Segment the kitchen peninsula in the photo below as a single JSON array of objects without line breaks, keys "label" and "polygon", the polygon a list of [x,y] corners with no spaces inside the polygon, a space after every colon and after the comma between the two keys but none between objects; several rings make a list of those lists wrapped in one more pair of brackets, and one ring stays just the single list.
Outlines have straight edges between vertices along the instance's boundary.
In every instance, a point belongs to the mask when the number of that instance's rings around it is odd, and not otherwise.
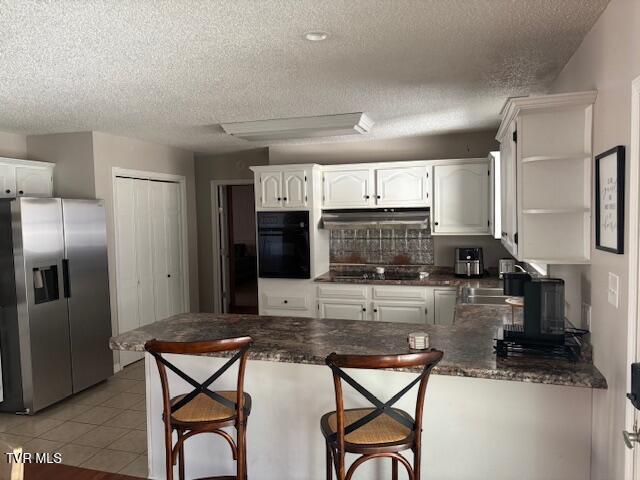
[{"label": "kitchen peninsula", "polygon": [[[574,362],[562,359],[538,360],[529,358],[497,359],[492,348],[497,326],[512,319],[510,306],[457,305],[455,325],[423,325],[431,338],[431,345],[446,352],[443,361],[437,366],[429,384],[425,407],[423,458],[427,478],[448,479],[494,478],[499,479],[588,479],[590,468],[592,390],[606,388],[606,380],[587,358]],[[408,352],[407,334],[417,329],[414,324],[245,315],[182,314],[112,338],[112,349],[141,351],[149,339],[188,341],[250,335],[256,340],[249,357],[244,388],[253,396],[253,407],[248,425],[248,459],[250,475],[263,479],[324,479],[324,443],[318,427],[321,415],[335,408],[332,379],[323,359],[331,352],[367,354]],[[146,359],[149,477],[162,478],[164,466],[161,392],[155,363]],[[222,441],[206,435],[186,443],[187,477],[234,473],[235,468]],[[416,375],[410,371],[355,371],[352,375],[384,399],[399,390]],[[220,357],[167,357],[196,378],[205,378],[225,361]],[[389,462],[371,462],[363,478],[389,478]],[[189,386],[171,375],[172,395],[188,392]],[[365,405],[354,391],[346,391],[349,406]],[[233,375],[221,379],[214,388],[233,388]],[[401,401],[398,408],[413,409],[411,394]]]}]

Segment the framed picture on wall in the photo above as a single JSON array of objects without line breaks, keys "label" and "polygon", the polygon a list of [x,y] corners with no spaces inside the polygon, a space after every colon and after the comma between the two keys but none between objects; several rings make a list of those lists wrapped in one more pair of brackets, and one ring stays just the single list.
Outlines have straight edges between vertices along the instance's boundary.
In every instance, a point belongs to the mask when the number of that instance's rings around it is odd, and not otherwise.
[{"label": "framed picture on wall", "polygon": [[625,146],[617,146],[595,157],[596,218],[596,248],[602,250],[618,254],[624,254],[624,205],[625,195],[624,191],[625,179]]}]

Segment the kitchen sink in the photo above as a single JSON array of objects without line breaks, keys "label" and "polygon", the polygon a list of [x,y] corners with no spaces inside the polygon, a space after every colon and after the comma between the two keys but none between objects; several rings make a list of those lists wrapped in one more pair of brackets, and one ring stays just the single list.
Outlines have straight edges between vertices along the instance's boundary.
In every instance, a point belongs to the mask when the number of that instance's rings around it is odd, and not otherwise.
[{"label": "kitchen sink", "polygon": [[462,294],[462,299],[461,303],[466,304],[495,305],[500,305],[505,304],[505,300],[510,297],[504,295],[502,288],[474,288],[468,287],[463,289]]}]

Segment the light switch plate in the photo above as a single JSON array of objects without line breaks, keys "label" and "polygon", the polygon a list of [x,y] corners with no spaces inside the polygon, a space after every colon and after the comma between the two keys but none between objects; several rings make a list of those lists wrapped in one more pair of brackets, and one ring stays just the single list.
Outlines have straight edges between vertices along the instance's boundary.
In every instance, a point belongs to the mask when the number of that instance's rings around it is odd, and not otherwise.
[{"label": "light switch plate", "polygon": [[615,307],[618,308],[619,294],[619,277],[613,273],[609,272],[608,281],[608,302]]}]

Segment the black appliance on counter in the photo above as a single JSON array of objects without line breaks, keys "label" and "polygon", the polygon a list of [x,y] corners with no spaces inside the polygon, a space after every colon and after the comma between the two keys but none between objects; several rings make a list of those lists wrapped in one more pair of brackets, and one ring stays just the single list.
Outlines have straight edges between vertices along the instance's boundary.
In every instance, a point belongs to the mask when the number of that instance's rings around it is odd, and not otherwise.
[{"label": "black appliance on counter", "polygon": [[482,277],[484,273],[483,252],[481,247],[459,247],[455,249],[455,256],[454,271],[456,276],[461,277]]},{"label": "black appliance on counter", "polygon": [[310,279],[310,265],[309,211],[282,211],[280,212],[257,212],[258,246],[258,255],[259,277],[268,278]]},{"label": "black appliance on counter", "polygon": [[525,286],[526,283],[530,282],[532,278],[531,275],[525,272],[503,272],[503,289],[504,295],[511,296],[517,296],[521,297],[524,296]]},{"label": "black appliance on counter", "polygon": [[523,325],[516,324],[506,325],[503,330],[503,341],[510,341],[525,345],[565,345],[565,316],[564,283],[563,279],[547,278],[536,278],[524,283],[524,318]]}]

